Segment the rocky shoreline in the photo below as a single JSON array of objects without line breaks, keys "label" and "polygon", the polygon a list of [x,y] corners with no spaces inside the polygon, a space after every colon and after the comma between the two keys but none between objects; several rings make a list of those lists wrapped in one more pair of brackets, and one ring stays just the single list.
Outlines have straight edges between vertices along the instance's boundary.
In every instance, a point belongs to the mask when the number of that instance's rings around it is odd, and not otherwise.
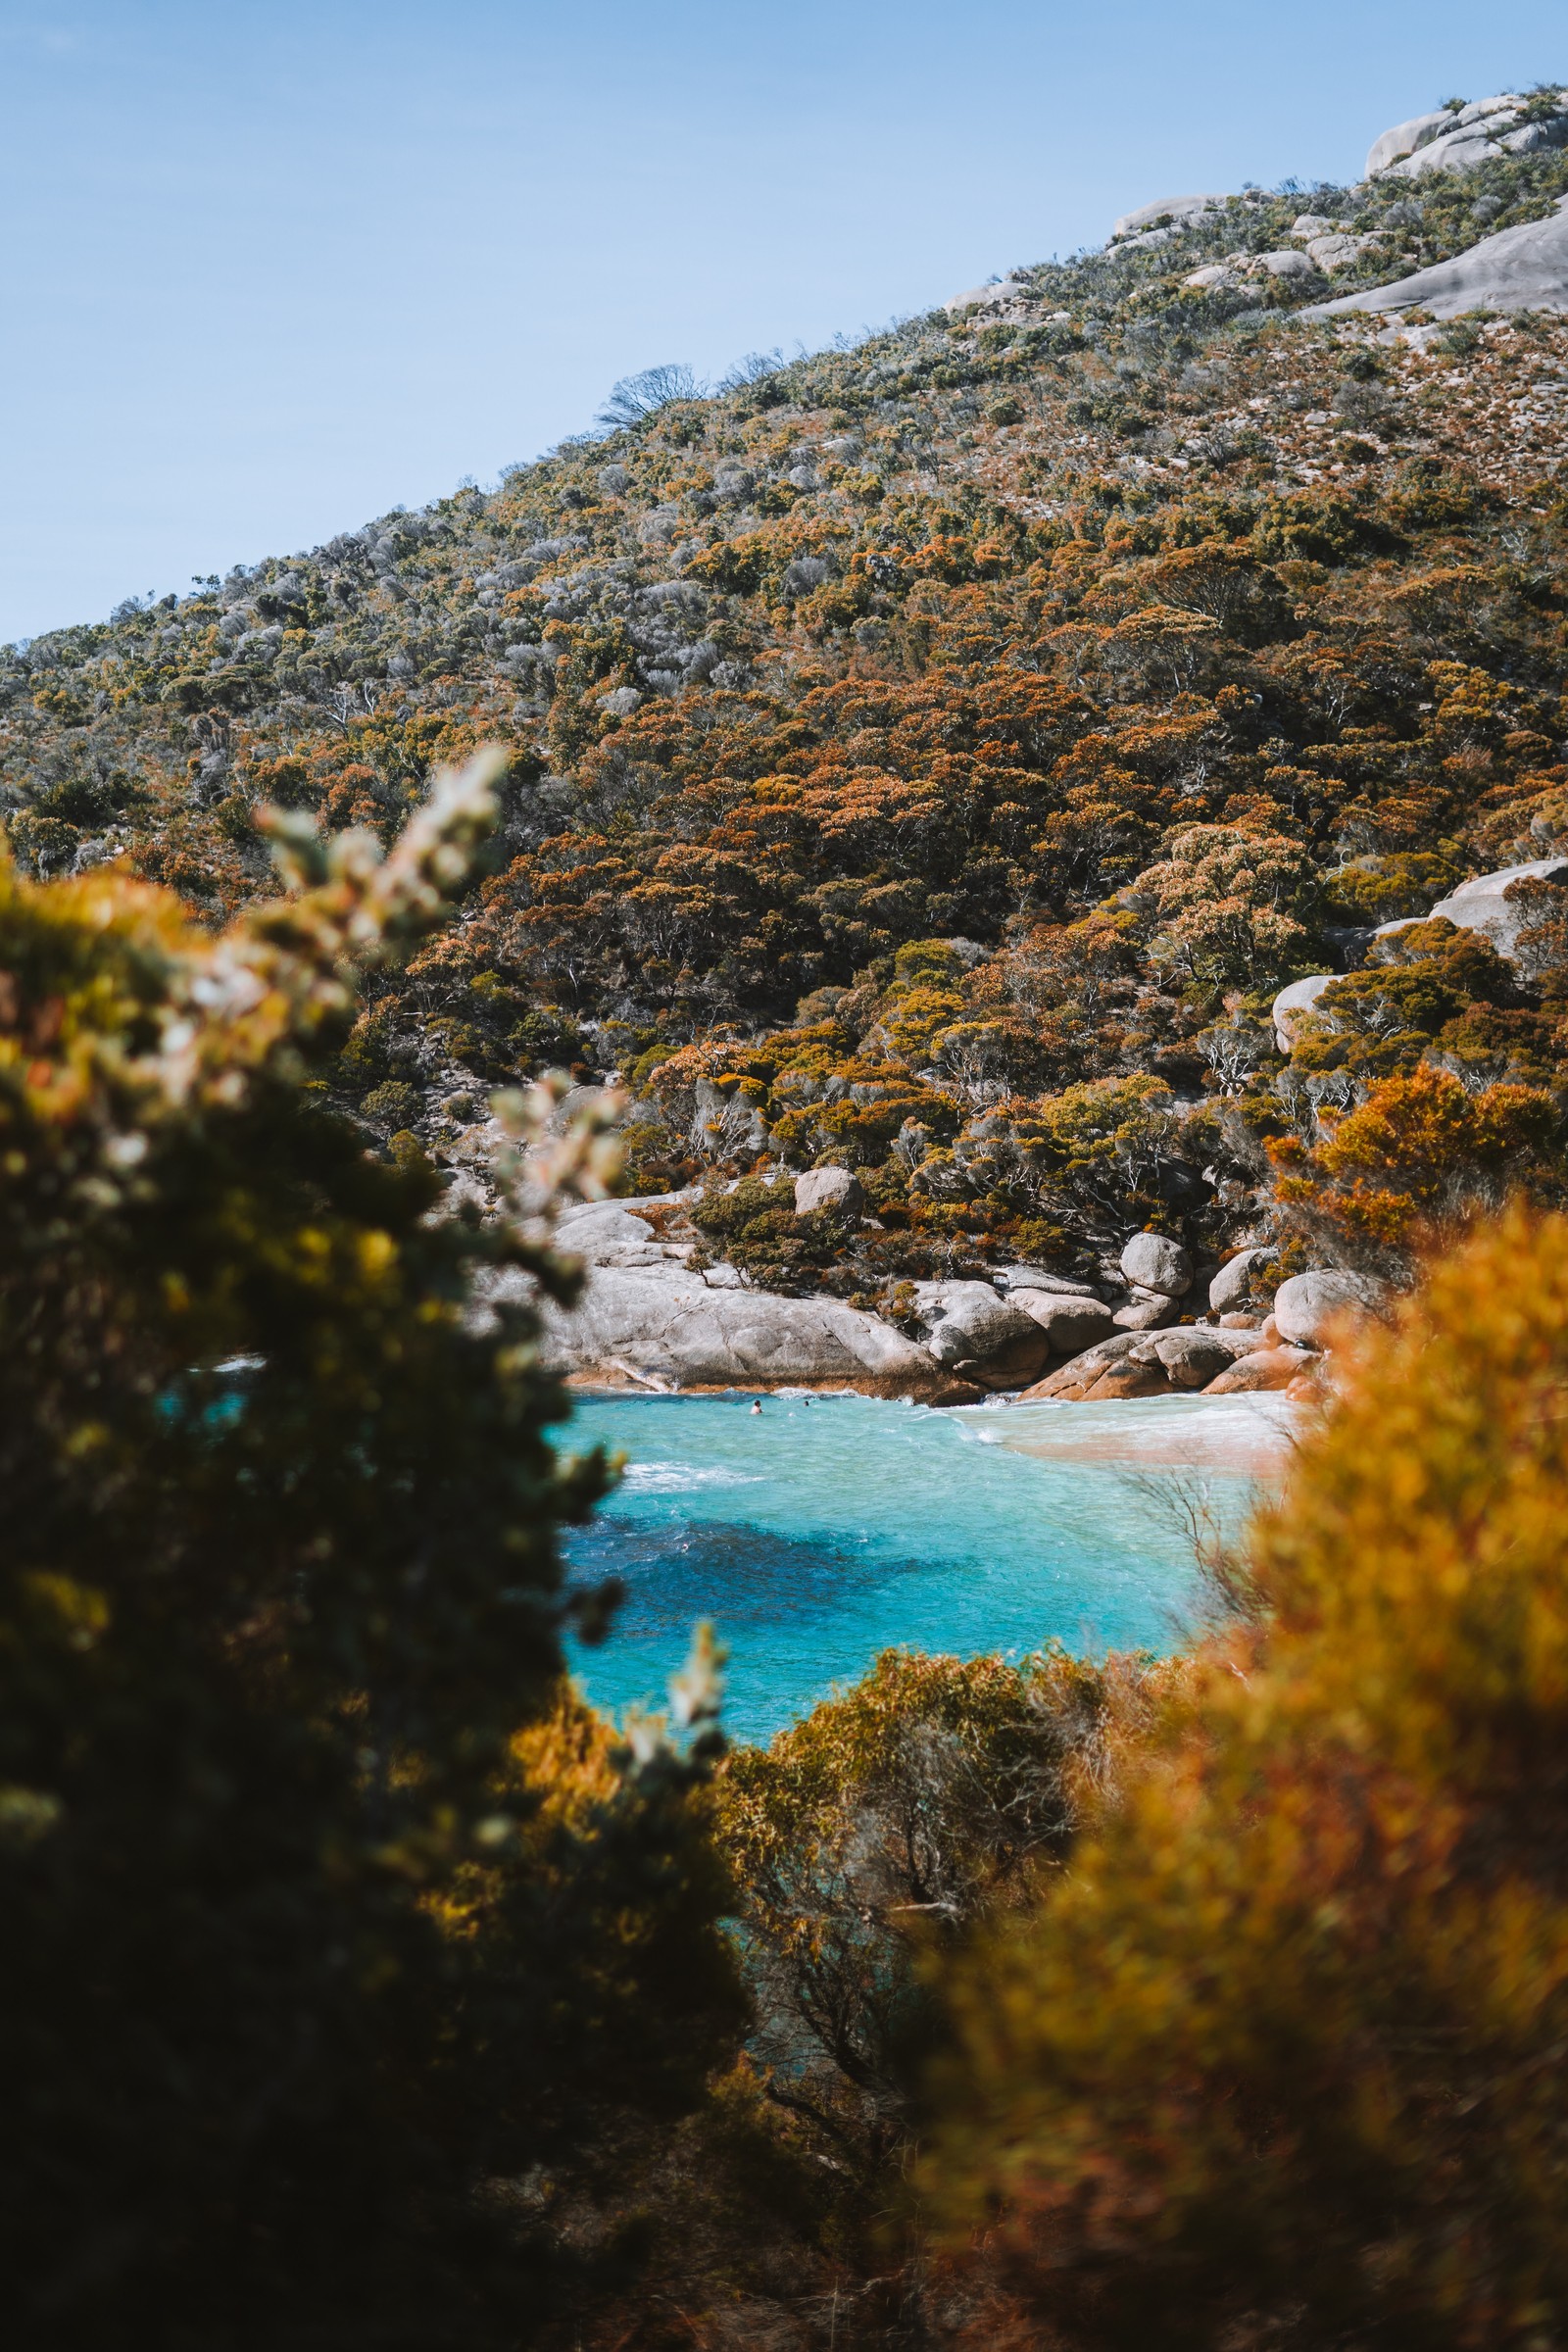
[{"label": "rocky shoreline", "polygon": [[[999,1268],[992,1279],[914,1284],[909,1331],[835,1298],[787,1297],[751,1287],[733,1265],[707,1263],[683,1194],[581,1204],[563,1219],[560,1241],[588,1269],[584,1293],[573,1310],[547,1309],[547,1354],[570,1383],[668,1393],[789,1387],[835,1390],[948,1406],[1004,1395],[1022,1402],[1276,1391],[1302,1397],[1320,1395],[1326,1350],[1341,1319],[1382,1307],[1386,1288],[1369,1277],[1324,1268],[1280,1280],[1268,1249],[1242,1250],[1214,1268],[1197,1268],[1181,1246],[1153,1232],[1133,1235],[1113,1271],[1096,1285],[1024,1264]],[[818,1207],[829,1191],[840,1203],[853,1178],[829,1168],[796,1179],[798,1208]]]}]

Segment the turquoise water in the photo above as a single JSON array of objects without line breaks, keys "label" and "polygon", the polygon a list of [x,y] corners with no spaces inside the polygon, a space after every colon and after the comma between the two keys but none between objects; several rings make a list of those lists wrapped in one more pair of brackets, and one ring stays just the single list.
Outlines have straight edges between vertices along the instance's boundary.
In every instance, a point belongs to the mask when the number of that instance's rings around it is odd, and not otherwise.
[{"label": "turquoise water", "polygon": [[726,1725],[732,1737],[760,1741],[863,1673],[879,1650],[897,1644],[945,1654],[1026,1653],[1054,1637],[1082,1651],[1175,1645],[1199,1600],[1190,1544],[1160,1497],[1184,1473],[1232,1525],[1245,1513],[1253,1478],[1277,1448],[1279,1418],[1250,1400],[1163,1399],[1116,1404],[934,1410],[851,1396],[768,1396],[757,1415],[750,1396],[584,1396],[561,1438],[573,1450],[599,1442],[629,1456],[625,1481],[591,1525],[568,1540],[574,1581],[620,1576],[628,1592],[608,1644],[572,1657],[590,1697],[602,1707],[662,1702],[664,1679],[684,1658],[695,1619],[710,1616],[730,1651]]}]

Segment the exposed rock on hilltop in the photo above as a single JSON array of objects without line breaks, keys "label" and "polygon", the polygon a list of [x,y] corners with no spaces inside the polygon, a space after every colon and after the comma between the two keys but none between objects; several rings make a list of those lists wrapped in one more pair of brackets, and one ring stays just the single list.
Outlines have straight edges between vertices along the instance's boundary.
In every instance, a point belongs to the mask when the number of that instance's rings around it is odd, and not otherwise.
[{"label": "exposed rock on hilltop", "polygon": [[1381,134],[1369,152],[1365,171],[1369,179],[1385,173],[1415,180],[1437,172],[1467,172],[1502,155],[1531,153],[1568,144],[1568,90],[1543,90],[1528,97],[1504,93],[1476,103],[1446,108],[1415,119]]}]

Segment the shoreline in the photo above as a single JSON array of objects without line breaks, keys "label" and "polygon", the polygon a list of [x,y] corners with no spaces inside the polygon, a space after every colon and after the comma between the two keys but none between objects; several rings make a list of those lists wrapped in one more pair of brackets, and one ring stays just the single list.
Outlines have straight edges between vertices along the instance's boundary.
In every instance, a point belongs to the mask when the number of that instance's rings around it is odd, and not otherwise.
[{"label": "shoreline", "polygon": [[1200,1392],[1089,1402],[1046,1399],[1021,1404],[1016,1396],[995,1395],[954,1407],[935,1407],[912,1396],[872,1396],[857,1384],[808,1382],[695,1384],[678,1388],[612,1382],[575,1374],[567,1384],[574,1396],[616,1402],[778,1399],[848,1396],[949,1413],[982,1444],[1034,1459],[1067,1466],[1258,1478],[1284,1467],[1311,1409],[1277,1391],[1206,1396]]}]

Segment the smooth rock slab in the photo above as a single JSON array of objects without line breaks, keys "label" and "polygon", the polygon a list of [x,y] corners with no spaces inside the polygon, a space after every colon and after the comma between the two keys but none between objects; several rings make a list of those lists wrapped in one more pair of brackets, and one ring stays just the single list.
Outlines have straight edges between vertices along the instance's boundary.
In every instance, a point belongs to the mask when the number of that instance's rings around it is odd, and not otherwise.
[{"label": "smooth rock slab", "polygon": [[1568,197],[1545,220],[1507,228],[1478,242],[1465,253],[1390,283],[1303,309],[1298,316],[1308,319],[1327,318],[1354,312],[1392,314],[1419,307],[1443,320],[1479,308],[1502,313],[1526,310],[1568,311]]},{"label": "smooth rock slab", "polygon": [[1010,278],[967,290],[950,299],[944,306],[949,315],[957,316],[967,309],[994,307],[1013,301],[1028,291],[1025,281]]},{"label": "smooth rock slab", "polygon": [[1083,1393],[1084,1401],[1103,1401],[1150,1396],[1168,1393],[1169,1385],[1162,1367],[1136,1361],[1130,1356],[1105,1368]]},{"label": "smooth rock slab", "polygon": [[1143,1298],[1136,1298],[1116,1309],[1112,1317],[1113,1323],[1119,1330],[1137,1335],[1156,1329],[1177,1319],[1180,1312],[1179,1302],[1167,1297],[1152,1294]]},{"label": "smooth rock slab", "polygon": [[1083,1397],[1102,1373],[1130,1354],[1138,1335],[1128,1332],[1118,1332],[1049,1374],[1024,1393],[1018,1401],[1029,1402],[1054,1397],[1070,1401]]}]

